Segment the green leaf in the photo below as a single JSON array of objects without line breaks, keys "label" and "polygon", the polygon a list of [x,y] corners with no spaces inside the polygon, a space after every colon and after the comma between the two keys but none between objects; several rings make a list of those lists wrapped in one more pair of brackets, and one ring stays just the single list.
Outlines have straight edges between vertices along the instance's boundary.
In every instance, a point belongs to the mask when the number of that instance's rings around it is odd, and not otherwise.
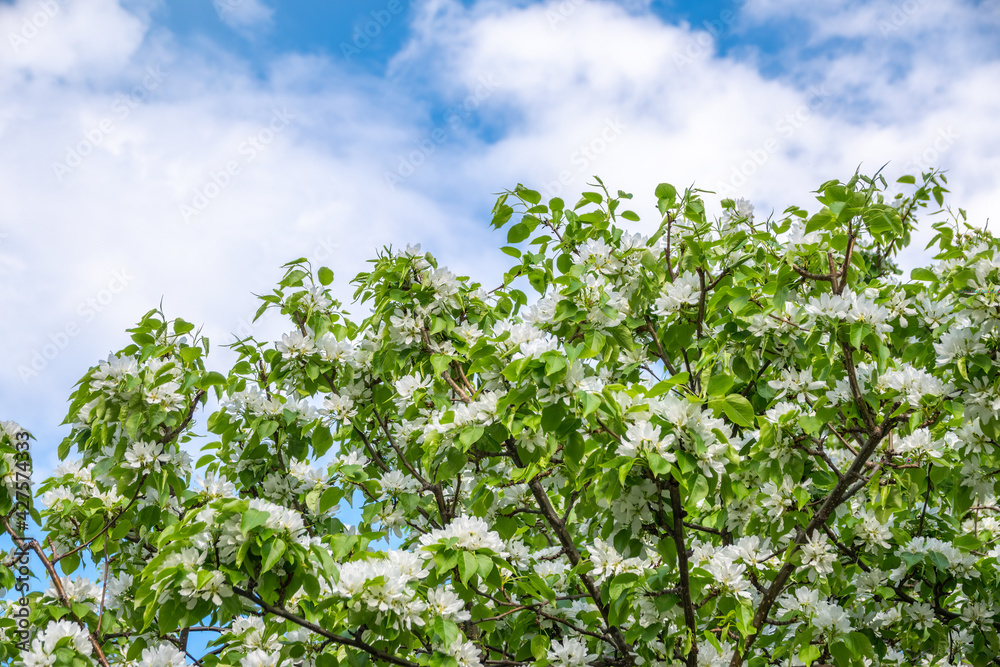
[{"label": "green leaf", "polygon": [[514,247],[509,246],[505,246],[500,249],[504,253],[515,258],[520,258],[522,254],[520,250]]},{"label": "green leaf", "polygon": [[286,546],[285,541],[279,538],[266,542],[262,550],[264,556],[264,560],[262,566],[262,572],[267,572],[272,568],[286,551]]},{"label": "green leaf", "polygon": [[543,634],[539,634],[534,636],[531,641],[531,655],[537,660],[541,660],[545,658],[549,650],[550,642],[549,637]]},{"label": "green leaf", "polygon": [[312,446],[317,457],[323,456],[329,449],[333,442],[333,437],[329,428],[322,426],[318,426],[313,430],[312,441]]},{"label": "green leaf", "polygon": [[113,529],[109,533],[111,540],[117,542],[122,540],[129,532],[132,526],[131,522],[122,520],[118,520]]},{"label": "green leaf", "polygon": [[530,236],[531,232],[530,228],[523,223],[517,223],[508,231],[507,242],[513,244],[522,242]]},{"label": "green leaf", "polygon": [[746,398],[738,394],[730,394],[726,398],[723,404],[723,409],[727,417],[733,422],[741,426],[748,427],[753,427],[755,415],[752,406]]},{"label": "green leaf", "polygon": [[462,583],[466,585],[471,578],[478,572],[478,561],[475,554],[463,550],[458,566]]},{"label": "green leaf", "polygon": [[255,528],[264,524],[270,516],[268,512],[250,508],[243,513],[240,526],[243,536]]},{"label": "green leaf", "polygon": [[669,476],[671,472],[671,467],[669,462],[656,452],[648,452],[646,456],[651,471],[658,476],[663,477]]},{"label": "green leaf", "polygon": [[798,653],[798,659],[808,667],[820,657],[821,653],[820,649],[817,645],[809,644],[801,648]]},{"label": "green leaf", "polygon": [[580,396],[583,403],[583,416],[585,417],[595,412],[600,406],[602,402],[600,395],[587,392],[578,392],[578,396]]},{"label": "green leaf", "polygon": [[328,511],[338,503],[343,498],[343,492],[341,489],[334,487],[330,487],[323,492],[320,498],[318,509],[320,513],[324,513]]},{"label": "green leaf", "polygon": [[534,205],[539,203],[541,199],[541,195],[537,191],[519,187],[516,190],[516,194],[526,201]]},{"label": "green leaf", "polygon": [[452,621],[448,620],[441,616],[435,616],[433,626],[435,633],[442,639],[445,646],[449,646],[458,639],[459,631],[457,624]]},{"label": "green leaf", "polygon": [[655,187],[654,195],[659,199],[668,200],[671,204],[676,198],[677,192],[675,187],[667,183],[660,183]]},{"label": "green leaf", "polygon": [[325,266],[318,269],[318,278],[322,286],[330,285],[334,279],[334,274],[332,270]]},{"label": "green leaf", "polygon": [[64,557],[59,561],[59,563],[65,575],[69,575],[77,569],[80,563],[80,553],[78,552]]},{"label": "green leaf", "polygon": [[734,381],[731,376],[724,374],[718,374],[711,377],[707,386],[707,394],[713,396],[721,396],[726,394],[730,388],[732,388]]},{"label": "green leaf", "polygon": [[220,373],[213,371],[211,371],[204,374],[199,382],[199,386],[203,388],[216,385],[227,385],[227,378]]},{"label": "green leaf", "polygon": [[563,459],[572,472],[578,470],[585,454],[585,442],[583,437],[579,432],[575,431],[569,435],[565,445],[563,455]]},{"label": "green leaf", "polygon": [[[448,451],[446,456],[438,468],[435,477],[435,481],[449,480],[455,476],[467,464],[467,455],[457,448],[453,448]],[[481,432],[482,427],[478,427]]]}]

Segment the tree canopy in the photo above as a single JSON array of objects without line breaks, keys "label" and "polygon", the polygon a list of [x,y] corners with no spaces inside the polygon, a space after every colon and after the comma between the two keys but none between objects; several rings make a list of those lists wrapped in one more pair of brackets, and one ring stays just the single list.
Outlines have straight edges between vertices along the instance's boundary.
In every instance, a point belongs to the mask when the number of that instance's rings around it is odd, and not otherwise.
[{"label": "tree canopy", "polygon": [[[512,268],[486,287],[451,272],[418,247],[382,251],[353,282],[357,321],[332,294],[333,271],[296,259],[261,306],[287,316],[289,331],[278,341],[238,340],[236,363],[224,373],[208,369],[209,343],[191,323],[150,310],[130,332],[132,343],[88,370],[72,395],[58,470],[37,486],[42,505],[31,509],[45,536],[27,539],[13,518],[24,509],[25,435],[12,421],[0,437],[0,516],[16,547],[0,568],[0,584],[25,594],[3,609],[1,658],[31,667],[55,665],[218,666],[599,667],[1000,664],[997,611],[1000,524],[997,520],[1000,252],[996,239],[943,206],[946,179],[930,173],[900,179],[896,195],[881,175],[821,184],[816,213],[796,206],[762,220],[745,200],[722,200],[722,218],[708,216],[700,190],[656,187],[658,222],[651,237],[629,232],[631,195],[598,184],[573,206],[520,186],[499,196],[491,224],[505,235]],[[919,216],[933,226],[932,265],[902,274],[895,258],[909,244]],[[47,590],[28,593],[17,578],[25,566],[44,579]],[[31,641],[15,633],[23,606],[30,608]],[[199,410],[214,395],[221,407],[201,422]]]}]

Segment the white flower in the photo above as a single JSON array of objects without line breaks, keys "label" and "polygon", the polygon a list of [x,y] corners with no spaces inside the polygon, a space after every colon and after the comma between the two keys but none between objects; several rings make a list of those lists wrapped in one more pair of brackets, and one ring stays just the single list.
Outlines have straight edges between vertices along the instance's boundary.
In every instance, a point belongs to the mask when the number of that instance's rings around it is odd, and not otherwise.
[{"label": "white flower", "polygon": [[987,625],[991,623],[996,612],[991,606],[981,601],[969,601],[963,606],[961,614],[963,618],[972,623],[978,625]]},{"label": "white flower", "polygon": [[354,343],[348,340],[339,341],[331,333],[327,332],[322,335],[315,343],[321,358],[325,360],[337,363],[342,363],[349,362],[355,351]]},{"label": "white flower", "polygon": [[144,391],[145,401],[151,405],[162,405],[168,409],[172,409],[182,403],[184,397],[178,392],[180,385],[174,381],[167,381],[157,386],[148,388]]},{"label": "white flower", "polygon": [[279,651],[267,652],[263,650],[257,649],[244,656],[241,660],[241,667],[277,667],[281,659]]},{"label": "white flower", "polygon": [[483,548],[489,549],[498,554],[504,554],[503,543],[496,531],[491,530],[484,520],[478,517],[461,516],[451,521],[446,527],[434,530],[420,537],[420,544],[425,545],[434,544],[446,539],[456,538],[454,546],[459,549],[473,551]]},{"label": "white flower", "polygon": [[735,200],[733,208],[727,209],[724,213],[723,219],[728,222],[735,221],[744,218],[748,220],[752,220],[754,211],[754,206],[750,201],[744,198],[739,198]]},{"label": "white flower", "polygon": [[316,350],[314,341],[311,335],[298,331],[294,331],[287,334],[282,335],[282,340],[275,345],[276,349],[282,353],[282,357],[286,359],[313,354]]},{"label": "white flower", "polygon": [[859,572],[854,579],[853,583],[859,594],[864,595],[873,595],[878,587],[885,585],[887,581],[887,572],[877,568],[874,568],[866,572]]},{"label": "white flower", "polygon": [[404,376],[393,383],[399,395],[399,401],[405,402],[409,401],[416,392],[420,390],[426,390],[432,385],[433,379],[430,377],[425,378],[418,374]]},{"label": "white flower", "polygon": [[813,621],[817,627],[827,633],[847,633],[851,631],[852,627],[848,616],[845,610],[836,604],[820,601],[817,608]]},{"label": "white flower", "polygon": [[847,319],[849,304],[842,296],[831,293],[823,293],[817,298],[810,299],[803,307],[805,312],[814,317],[823,317],[833,319]]},{"label": "white flower", "polygon": [[982,340],[981,332],[970,328],[960,328],[956,327],[947,329],[943,332],[939,343],[934,343],[934,348],[938,356],[937,363],[942,365],[950,363],[955,359],[976,354],[983,354],[988,350]]},{"label": "white flower", "polygon": [[455,276],[446,267],[431,270],[428,281],[430,285],[437,293],[439,298],[446,298],[454,295],[459,291],[461,284]]},{"label": "white flower", "polygon": [[718,586],[724,590],[735,595],[751,598],[750,582],[742,576],[747,567],[721,555],[714,556],[705,568],[709,573],[713,575]]},{"label": "white flower", "polygon": [[224,475],[216,477],[215,473],[210,471],[203,480],[200,476],[196,478],[203,489],[202,493],[206,495],[210,498],[233,498],[237,497],[235,487]]},{"label": "white flower", "polygon": [[612,577],[617,574],[624,559],[614,548],[613,546],[598,538],[589,550],[590,553],[589,558],[594,564],[597,575],[596,581],[600,583],[606,579]]},{"label": "white flower", "polygon": [[118,382],[128,377],[137,375],[139,370],[137,362],[133,356],[125,356],[120,358],[110,355],[107,360],[100,363],[98,370],[93,373],[91,385],[92,389],[111,388],[116,386]]},{"label": "white flower", "polygon": [[445,586],[441,586],[427,590],[427,611],[430,617],[442,617],[458,623],[470,620],[471,614],[465,609],[462,601],[453,590]]},{"label": "white flower", "polygon": [[143,650],[137,667],[186,667],[186,660],[184,652],[168,642],[161,642],[154,646]]},{"label": "white flower", "polygon": [[772,423],[777,424],[781,421],[788,415],[797,415],[803,410],[801,405],[785,402],[780,402],[775,405],[766,411],[765,418]]},{"label": "white flower", "polygon": [[420,482],[414,478],[406,475],[398,470],[392,470],[383,475],[380,481],[383,491],[390,494],[411,493],[419,489],[421,486]]},{"label": "white flower", "polygon": [[483,333],[476,324],[467,322],[455,327],[453,331],[454,335],[455,335],[468,345],[473,345],[483,334]]},{"label": "white flower", "polygon": [[548,652],[547,657],[551,664],[557,667],[582,667],[595,659],[597,656],[589,653],[586,644],[579,639],[572,637],[568,637],[561,642],[557,641],[552,644]]},{"label": "white flower", "polygon": [[348,420],[357,415],[357,411],[354,406],[354,402],[350,397],[336,394],[332,394],[324,400],[324,408],[322,412],[329,415],[334,419],[338,421],[343,421]]},{"label": "white flower", "polygon": [[798,218],[794,218],[787,233],[788,235],[785,244],[785,254],[793,254],[801,252],[808,246],[819,244],[821,240],[819,233],[815,231],[806,233],[805,228],[805,222]]},{"label": "white flower", "polygon": [[641,421],[629,425],[625,435],[616,451],[619,456],[634,457],[650,452],[655,452],[668,461],[672,462],[676,461],[676,456],[668,450],[676,442],[676,437],[670,433],[664,435],[661,429],[648,421]]},{"label": "white flower", "polygon": [[21,655],[25,667],[49,667],[55,662],[57,645],[62,639],[71,638],[70,647],[86,656],[91,656],[92,648],[87,631],[76,623],[66,620],[50,622],[32,641],[30,651]]},{"label": "white flower", "polygon": [[536,358],[547,352],[557,350],[559,346],[558,340],[554,338],[537,338],[520,343],[519,352],[513,358]]},{"label": "white flower", "polygon": [[481,663],[479,657],[479,652],[475,645],[469,641],[463,641],[460,636],[455,642],[446,649],[446,652],[457,661],[459,667],[481,667]]},{"label": "white flower", "polygon": [[786,368],[781,370],[781,377],[777,380],[772,380],[768,382],[769,386],[779,391],[775,398],[778,398],[787,393],[794,395],[805,394],[810,397],[813,392],[826,386],[825,382],[821,381],[814,381],[812,378],[812,368],[801,369]]},{"label": "white flower", "polygon": [[684,273],[679,276],[671,283],[665,285],[663,293],[654,303],[654,313],[664,317],[670,316],[684,305],[693,305],[698,303],[701,290],[699,276],[694,273]]},{"label": "white flower", "polygon": [[900,439],[895,446],[896,451],[902,454],[911,454],[914,456],[928,456],[938,458],[942,456],[942,446],[945,444],[941,441],[934,441],[929,430],[925,428],[914,431]]},{"label": "white flower", "polygon": [[820,603],[818,590],[804,586],[794,590],[794,595],[784,594],[780,596],[778,601],[782,609],[788,612],[800,612],[810,615],[814,614],[819,607]]},{"label": "white flower", "polygon": [[917,629],[930,629],[934,624],[934,616],[932,608],[928,603],[920,602],[915,602],[907,605],[905,608],[907,615],[912,621]]},{"label": "white flower", "polygon": [[209,576],[200,584],[201,572],[189,572],[183,581],[180,591],[181,598],[188,598],[187,609],[193,609],[199,599],[211,601],[215,605],[222,605],[222,598],[232,596],[233,592],[222,572],[215,570],[209,572]]},{"label": "white flower", "polygon": [[855,508],[854,513],[862,520],[854,528],[855,537],[865,543],[865,549],[870,552],[874,552],[877,547],[889,548],[890,531],[893,521],[891,515],[887,524],[882,523],[870,512],[863,508]]},{"label": "white flower", "polygon": [[320,470],[309,465],[307,461],[291,460],[289,468],[289,474],[291,478],[298,481],[297,485],[289,484],[290,488],[294,486],[294,492],[298,493],[307,492],[317,488],[324,487],[327,482],[327,476]]},{"label": "white flower", "polygon": [[251,499],[248,504],[250,509],[267,513],[269,517],[265,520],[264,527],[276,531],[287,531],[292,539],[298,541],[307,535],[302,517],[298,512],[262,499]]},{"label": "white flower", "polygon": [[815,531],[801,547],[803,558],[803,566],[808,569],[810,581],[815,580],[817,575],[828,574],[833,571],[832,564],[836,555],[831,551],[827,542],[827,536],[819,531]]},{"label": "white flower", "polygon": [[163,452],[163,444],[139,441],[132,444],[125,452],[125,462],[122,464],[124,467],[145,470],[158,471],[161,464],[165,463],[169,460],[169,456]]},{"label": "white flower", "polygon": [[923,370],[912,367],[904,362],[900,370],[887,370],[879,379],[878,385],[880,389],[892,389],[901,393],[912,407],[918,407],[922,396],[927,395],[938,397],[945,393],[945,387],[942,381]]}]

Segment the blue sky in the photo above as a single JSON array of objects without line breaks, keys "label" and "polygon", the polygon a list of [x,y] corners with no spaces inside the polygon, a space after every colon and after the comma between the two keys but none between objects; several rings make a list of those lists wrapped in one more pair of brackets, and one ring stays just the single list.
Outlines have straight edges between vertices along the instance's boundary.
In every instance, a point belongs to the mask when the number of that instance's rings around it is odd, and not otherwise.
[{"label": "blue sky", "polygon": [[[810,193],[821,181],[885,167],[889,177],[936,167],[949,169],[954,204],[965,208],[976,225],[997,214],[1000,174],[1000,2],[951,0],[748,0],[740,2],[372,0],[0,0],[0,339],[0,418],[16,420],[35,433],[36,481],[53,469],[68,394],[88,367],[128,343],[125,330],[162,299],[167,312],[204,326],[216,349],[209,365],[224,371],[233,332],[274,339],[289,327],[275,317],[250,325],[256,294],[270,290],[284,262],[303,255],[335,269],[339,292],[349,301],[348,280],[380,246],[421,243],[456,272],[493,284],[506,266],[487,221],[496,193],[519,182],[571,200],[596,173],[610,186],[635,193],[639,232],[655,227],[654,186],[662,181],[708,188],[711,211],[722,196],[747,196],[762,214],[812,202]],[[909,268],[925,261],[926,224],[903,262]]]}]

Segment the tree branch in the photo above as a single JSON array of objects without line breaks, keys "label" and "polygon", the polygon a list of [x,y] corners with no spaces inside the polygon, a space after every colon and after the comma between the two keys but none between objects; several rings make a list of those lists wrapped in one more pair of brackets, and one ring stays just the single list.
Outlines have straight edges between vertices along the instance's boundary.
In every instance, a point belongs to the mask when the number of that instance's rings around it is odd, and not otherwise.
[{"label": "tree branch", "polygon": [[253,593],[233,585],[233,591],[242,597],[258,605],[263,611],[285,619],[328,639],[334,643],[354,648],[363,651],[371,656],[400,667],[418,667],[417,663],[398,657],[376,648],[359,639],[337,635],[281,607],[277,607],[269,604]]}]

